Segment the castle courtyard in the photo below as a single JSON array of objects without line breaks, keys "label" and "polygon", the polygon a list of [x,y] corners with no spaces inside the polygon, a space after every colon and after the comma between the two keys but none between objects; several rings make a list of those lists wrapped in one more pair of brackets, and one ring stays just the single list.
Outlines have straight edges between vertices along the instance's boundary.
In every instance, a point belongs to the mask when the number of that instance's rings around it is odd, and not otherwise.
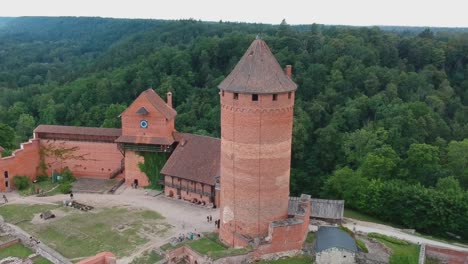
[{"label": "castle courtyard", "polygon": [[[210,232],[214,230],[214,222],[219,214],[218,209],[211,209],[171,199],[157,192],[123,186],[113,195],[107,194],[75,193],[74,199],[83,204],[94,206],[93,210],[89,212],[82,212],[73,208],[58,206],[63,200],[68,199],[69,195],[58,195],[43,197],[29,196],[23,197],[14,192],[8,194],[9,204],[0,206],[15,207],[27,206],[28,211],[34,212],[34,218],[30,221],[22,221],[20,213],[9,222],[18,225],[41,241],[71,260],[76,261],[94,254],[83,255],[82,245],[85,241],[89,248],[85,249],[91,252],[93,247],[101,251],[106,247],[118,256],[118,263],[129,263],[146,252],[169,242],[171,238],[191,232]],[[37,215],[43,210],[52,210],[56,215],[55,219],[43,221]],[[95,234],[99,239],[93,238],[93,229],[98,222],[100,230],[106,233]],[[117,240],[119,233],[129,237],[128,241]],[[206,217],[211,214],[213,218],[213,223],[208,223]],[[115,245],[112,241],[117,241],[125,245]],[[145,219],[144,215],[152,216]]]}]

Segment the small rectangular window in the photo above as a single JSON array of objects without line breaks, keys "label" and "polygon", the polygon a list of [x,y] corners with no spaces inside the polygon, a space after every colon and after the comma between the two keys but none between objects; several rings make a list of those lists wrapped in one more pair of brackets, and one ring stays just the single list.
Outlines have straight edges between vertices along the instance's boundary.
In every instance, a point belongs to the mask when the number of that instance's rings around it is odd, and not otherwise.
[{"label": "small rectangular window", "polygon": [[220,93],[222,93],[222,96],[224,96],[224,90]]},{"label": "small rectangular window", "polygon": [[273,98],[272,99],[273,101],[277,101],[277,97],[278,95],[277,94],[273,94]]},{"label": "small rectangular window", "polygon": [[258,94],[252,94],[252,101],[258,101]]},{"label": "small rectangular window", "polygon": [[291,92],[289,92],[288,95],[288,99],[291,99]]},{"label": "small rectangular window", "polygon": [[236,100],[238,100],[238,93],[234,93],[233,95],[233,99]]}]

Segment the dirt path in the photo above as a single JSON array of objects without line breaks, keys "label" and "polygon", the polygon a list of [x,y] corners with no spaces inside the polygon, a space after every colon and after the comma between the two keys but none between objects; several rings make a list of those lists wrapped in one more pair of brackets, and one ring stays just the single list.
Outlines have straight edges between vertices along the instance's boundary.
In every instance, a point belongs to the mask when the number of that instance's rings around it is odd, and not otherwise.
[{"label": "dirt path", "polygon": [[446,248],[463,251],[468,251],[468,247],[463,247],[429,239],[414,235],[403,232],[401,229],[395,228],[388,226],[369,222],[361,221],[349,218],[345,218],[347,222],[343,225],[353,231],[354,227],[356,231],[362,232],[367,234],[373,232],[382,234],[411,242],[417,244],[427,244]]},{"label": "dirt path", "polygon": [[[154,238],[137,250],[132,256],[121,259],[117,263],[129,263],[136,256],[149,249],[160,246],[168,242],[171,237],[184,233],[193,232],[210,232],[214,230],[214,220],[218,219],[219,215],[218,209],[211,209],[198,206],[188,203],[167,198],[163,195],[154,196],[156,192],[149,191],[147,196],[144,189],[137,190],[124,186],[120,188],[117,194],[100,194],[74,193],[74,199],[82,203],[98,207],[127,206],[137,208],[143,208],[157,212],[166,218],[167,223],[173,226],[165,238]],[[60,203],[69,198],[69,195],[58,195],[47,197],[36,197],[34,196],[22,197],[15,193],[9,193],[8,198],[11,204],[47,204]],[[207,223],[207,215],[213,216],[213,223]]]}]

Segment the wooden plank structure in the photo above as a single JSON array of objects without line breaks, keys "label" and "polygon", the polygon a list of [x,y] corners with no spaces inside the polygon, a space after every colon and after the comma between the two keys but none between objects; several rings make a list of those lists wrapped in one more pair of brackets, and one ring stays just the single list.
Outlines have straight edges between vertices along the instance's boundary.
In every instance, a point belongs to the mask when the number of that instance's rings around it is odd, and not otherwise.
[{"label": "wooden plank structure", "polygon": [[[313,198],[311,201],[311,218],[316,218],[329,221],[337,222],[341,222],[343,218],[344,212],[344,200],[337,200],[317,199]],[[297,210],[300,198],[298,197],[290,197],[289,200],[288,214],[293,215]]]}]

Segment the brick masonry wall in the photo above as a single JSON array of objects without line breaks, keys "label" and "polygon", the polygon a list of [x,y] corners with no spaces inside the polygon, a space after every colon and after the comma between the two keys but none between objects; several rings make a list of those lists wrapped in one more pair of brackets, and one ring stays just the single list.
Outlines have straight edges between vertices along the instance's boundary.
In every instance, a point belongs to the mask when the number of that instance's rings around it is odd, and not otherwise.
[{"label": "brick masonry wall", "polygon": [[287,215],[289,191],[291,150],[294,98],[294,93],[278,94],[277,100],[273,101],[273,94],[259,95],[258,101],[252,101],[252,96],[248,94],[239,94],[237,101],[231,92],[221,93],[221,196],[220,200],[221,212],[221,223],[220,238],[226,244],[232,246],[242,246],[242,242],[236,243],[236,236],[241,235],[247,237],[265,237],[268,232],[268,226],[272,221],[286,219]]},{"label": "brick masonry wall", "polygon": [[68,160],[62,163],[52,157],[46,157],[45,161],[48,168],[47,172],[49,176],[54,169],[58,171],[67,166],[73,172],[75,176],[80,177],[109,178],[112,172],[119,168],[120,168],[123,156],[117,147],[117,144],[113,143],[90,142],[78,141],[46,140],[41,140],[41,146],[46,147],[51,145],[69,148],[77,147],[78,149],[72,154],[75,156],[83,156],[85,160]]},{"label": "brick masonry wall", "polygon": [[190,247],[184,246],[183,246],[169,252],[165,255],[165,259],[169,264],[173,264],[180,263],[184,258],[185,262],[182,263],[186,263],[193,264],[200,263],[212,263],[211,261],[207,259],[207,257],[199,255],[197,252],[193,251]]},{"label": "brick masonry wall", "polygon": [[[20,149],[13,152],[12,156],[0,158],[0,191],[2,192],[9,191],[12,186],[13,188],[13,177],[17,175],[22,175],[27,176],[33,180],[36,178],[38,168],[40,163],[39,154],[39,139],[33,139],[26,143],[22,143]],[[9,174],[8,175],[8,182],[9,188],[6,187],[6,180],[5,173]]]},{"label": "brick masonry wall", "polygon": [[468,264],[468,252],[464,251],[466,252],[459,251],[443,248],[441,248],[429,245],[426,245],[426,256],[439,259],[449,264]]},{"label": "brick masonry wall", "polygon": [[304,214],[300,215],[295,215],[292,220],[296,221],[290,221],[286,220],[270,223],[269,230],[269,234],[267,238],[270,242],[259,246],[254,252],[253,254],[257,259],[262,258],[268,258],[268,255],[275,254],[282,252],[296,253],[302,250],[305,240],[307,236],[310,219],[311,207],[309,198],[300,204],[304,210]]},{"label": "brick masonry wall", "polygon": [[19,239],[13,239],[13,240],[6,242],[2,244],[0,244],[0,249],[6,248],[19,243],[22,241]]},{"label": "brick masonry wall", "polygon": [[128,186],[133,184],[135,179],[139,181],[138,182],[139,187],[144,187],[149,185],[149,180],[146,174],[141,171],[138,165],[140,163],[144,163],[144,158],[136,153],[135,151],[127,150],[125,154],[125,182]]},{"label": "brick masonry wall", "polygon": [[76,264],[115,264],[116,262],[116,258],[114,254],[110,252],[103,252],[101,253],[100,253],[95,256],[82,260]]},{"label": "brick masonry wall", "polygon": [[[172,133],[174,130],[174,119],[168,120],[149,102],[145,96],[140,96],[128,107],[122,115],[122,135],[134,136],[147,137],[153,137],[172,138]],[[136,113],[141,107],[145,107],[149,113],[146,115],[141,115]],[[148,128],[140,128],[140,120],[144,120],[148,121]]]}]

